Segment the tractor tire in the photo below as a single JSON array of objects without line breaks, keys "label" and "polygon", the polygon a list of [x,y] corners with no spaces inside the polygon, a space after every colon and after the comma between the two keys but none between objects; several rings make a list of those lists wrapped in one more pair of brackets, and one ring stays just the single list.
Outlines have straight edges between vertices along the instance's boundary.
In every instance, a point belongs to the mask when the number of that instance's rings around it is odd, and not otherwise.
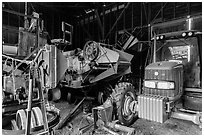
[{"label": "tractor tire", "polygon": [[130,103],[133,101],[137,101],[137,97],[135,92],[136,92],[132,84],[131,84],[127,82],[122,82],[124,83],[118,83],[120,84],[116,85],[114,92],[112,93],[113,101],[115,102],[114,105],[116,107],[115,110],[117,112],[116,116],[121,124],[126,125],[124,126],[129,126],[133,124],[138,118],[138,115],[136,111],[134,112],[133,113],[130,109]]}]

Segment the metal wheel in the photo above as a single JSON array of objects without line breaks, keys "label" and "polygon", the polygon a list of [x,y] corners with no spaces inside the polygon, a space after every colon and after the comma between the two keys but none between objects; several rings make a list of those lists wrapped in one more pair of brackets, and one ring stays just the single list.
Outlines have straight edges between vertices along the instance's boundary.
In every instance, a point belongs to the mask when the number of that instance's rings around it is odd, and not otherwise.
[{"label": "metal wheel", "polygon": [[17,125],[20,130],[22,129],[26,129],[26,121],[27,117],[25,111],[21,109],[22,110],[18,110],[16,116],[16,121]]},{"label": "metal wheel", "polygon": [[84,56],[87,60],[92,61],[96,59],[98,57],[99,53],[99,47],[98,43],[97,43],[94,41],[88,41],[87,43],[86,41],[85,47],[84,45],[83,52]]},{"label": "metal wheel", "polygon": [[128,92],[125,93],[124,98],[123,97],[124,103],[122,109],[122,111],[124,119],[128,121],[129,120],[133,117],[134,114],[131,108],[131,103],[135,100],[136,100],[135,96],[133,92],[128,91]]},{"label": "metal wheel", "polygon": [[[18,110],[16,116],[16,122],[19,129],[25,129],[26,128],[27,118],[27,114],[26,110],[20,109],[22,110]],[[35,117],[33,112],[31,110],[31,128],[35,127],[36,125]]]},{"label": "metal wheel", "polygon": [[34,114],[36,122],[36,125],[39,126],[44,125],[43,120],[43,116],[41,111],[39,107],[36,107],[32,108],[32,110]]}]

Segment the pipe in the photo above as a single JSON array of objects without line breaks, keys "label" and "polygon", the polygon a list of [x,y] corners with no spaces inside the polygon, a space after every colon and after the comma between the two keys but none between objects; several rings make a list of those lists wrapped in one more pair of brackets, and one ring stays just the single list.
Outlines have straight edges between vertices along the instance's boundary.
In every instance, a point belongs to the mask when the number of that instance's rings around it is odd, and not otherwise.
[{"label": "pipe", "polygon": [[190,113],[186,113],[179,111],[177,112],[173,112],[171,115],[172,118],[180,119],[185,120],[191,121],[196,124],[199,125],[203,124],[202,123],[202,117],[201,113],[193,113],[195,114]]},{"label": "pipe", "polygon": [[[29,85],[29,94],[28,99],[27,114],[27,118],[26,127],[25,134],[28,135],[30,134],[31,124],[31,112],[32,106],[31,108],[32,103],[32,99],[33,85],[33,78],[32,74],[30,74]],[[32,73],[31,71],[30,73]]]},{"label": "pipe", "polygon": [[135,129],[133,128],[132,128],[125,126],[117,124],[112,122],[108,122],[107,125],[108,127],[116,129],[124,132],[128,132],[128,134],[131,134],[135,133]]},{"label": "pipe", "polygon": [[55,66],[54,64],[55,69],[55,76],[54,85],[55,83],[54,87],[58,86],[57,85],[57,47],[56,46],[54,47],[55,51],[54,61],[55,63],[54,62]]},{"label": "pipe", "polygon": [[24,18],[24,28],[28,29],[29,27],[29,23],[27,17],[26,17],[28,14],[28,4],[29,3],[25,2],[25,15],[26,15]]},{"label": "pipe", "polygon": [[119,134],[109,129],[104,126],[103,125],[102,129],[108,132],[113,135],[119,135]]},{"label": "pipe", "polygon": [[156,61],[156,34],[154,34],[154,39],[153,52],[153,63],[157,62]]}]

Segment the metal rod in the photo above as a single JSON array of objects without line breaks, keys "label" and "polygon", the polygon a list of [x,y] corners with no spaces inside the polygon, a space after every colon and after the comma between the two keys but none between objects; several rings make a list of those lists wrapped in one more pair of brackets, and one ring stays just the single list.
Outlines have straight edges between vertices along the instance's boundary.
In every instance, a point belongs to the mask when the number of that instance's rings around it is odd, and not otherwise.
[{"label": "metal rod", "polygon": [[101,22],[98,12],[98,10],[97,9],[93,10],[95,11],[96,16],[100,30],[101,31],[102,39],[104,38],[104,30],[103,32],[104,29]]},{"label": "metal rod", "polygon": [[[84,27],[86,26],[82,25],[82,28],[86,34],[87,34],[90,39],[94,39],[93,38],[86,28]],[[83,34],[84,34],[84,33],[83,32]]]},{"label": "metal rod", "polygon": [[24,60],[16,59],[6,55],[2,54],[3,57],[17,61],[28,64],[32,62],[30,61]]},{"label": "metal rod", "polygon": [[5,12],[13,14],[20,16],[31,18],[33,19],[37,19],[38,21],[39,18],[28,15],[26,15],[22,13],[17,12],[12,10],[4,9],[1,10],[4,12]]},{"label": "metal rod", "polygon": [[151,39],[151,26],[150,22],[151,18],[151,3],[148,3],[148,22],[147,20],[148,24],[148,41],[152,40]]},{"label": "metal rod", "polygon": [[104,43],[105,33],[105,8],[103,6],[103,32],[102,39]]},{"label": "metal rod", "polygon": [[[32,56],[36,51],[40,49],[40,47],[39,47],[29,54],[27,57],[25,57],[23,60],[27,60],[30,56]],[[13,71],[16,71],[17,68],[24,63],[22,62],[17,65],[17,67]],[[12,70],[11,71],[12,71]]]},{"label": "metal rod", "polygon": [[161,6],[161,15],[162,23],[164,20],[164,9],[163,5],[164,5],[162,1]]},{"label": "metal rod", "polygon": [[[30,72],[30,76],[28,77],[30,77],[29,82],[29,90],[28,99],[27,114],[27,118],[26,127],[25,134],[28,135],[30,134],[31,126],[31,117],[32,103],[32,99],[33,85],[33,76],[32,72]],[[30,71],[32,71],[31,69]]]},{"label": "metal rod", "polygon": [[109,129],[104,126],[100,128],[102,128],[102,129],[108,132],[113,135],[119,135],[119,134]]},{"label": "metal rod", "polygon": [[156,61],[156,34],[154,34],[154,39],[153,52],[153,63],[157,62]]},{"label": "metal rod", "polygon": [[202,118],[201,114],[197,114],[199,113],[195,114],[180,112],[173,112],[171,115],[172,118],[180,119],[185,120],[191,121],[196,124],[198,125],[202,124],[202,121],[201,116]]},{"label": "metal rod", "polygon": [[[140,24],[142,27],[143,25],[143,15],[142,2],[140,5],[141,9],[140,13],[141,11],[140,21],[141,19]],[[141,28],[140,39],[142,36],[142,32],[143,30],[141,26]]]},{"label": "metal rod", "polygon": [[131,9],[131,20],[132,18],[131,23],[131,32],[133,30],[134,20],[133,21],[134,17],[134,13],[133,10],[134,12],[133,4],[132,2]]},{"label": "metal rod", "polygon": [[82,104],[86,98],[85,97],[77,104],[78,105],[74,107],[76,108],[72,109],[72,110],[65,118],[61,120],[55,128],[56,129],[61,129],[64,125],[76,111]]},{"label": "metal rod", "polygon": [[148,20],[146,8],[144,1],[142,4],[143,4],[143,5],[145,16],[146,21],[148,22]]},{"label": "metal rod", "polygon": [[136,131],[134,130],[136,129],[125,126],[117,124],[113,122],[108,122],[107,125],[108,127],[116,129],[124,132],[128,132],[128,133],[132,134]]},{"label": "metal rod", "polygon": [[130,2],[128,3],[127,4],[117,19],[112,27],[107,34],[105,38],[106,40],[107,38],[110,34],[111,32],[114,28],[122,16],[124,12],[128,7],[130,4]]},{"label": "metal rod", "polygon": [[28,4],[29,3],[25,2],[25,15],[26,15],[24,18],[24,28],[28,29],[27,28],[29,27],[28,22],[28,20],[26,16],[29,14],[27,14]]},{"label": "metal rod", "polygon": [[45,132],[49,132],[49,130],[47,116],[46,110],[45,101],[42,88],[41,84],[42,82],[41,81],[37,81],[37,83],[39,91],[39,98],[40,98],[42,103],[41,104],[41,109],[43,117],[44,126],[44,130]]}]

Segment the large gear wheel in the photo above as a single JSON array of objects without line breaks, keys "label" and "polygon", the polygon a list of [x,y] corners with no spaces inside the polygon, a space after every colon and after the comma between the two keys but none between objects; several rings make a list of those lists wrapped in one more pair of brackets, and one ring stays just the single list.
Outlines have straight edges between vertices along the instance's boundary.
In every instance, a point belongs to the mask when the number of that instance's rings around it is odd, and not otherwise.
[{"label": "large gear wheel", "polygon": [[100,50],[99,49],[99,44],[94,41],[90,41],[86,42],[86,43],[83,49],[83,55],[86,59],[90,61],[94,61],[99,55]]},{"label": "large gear wheel", "polygon": [[128,126],[132,125],[138,118],[138,115],[136,111],[134,106],[137,101],[136,91],[135,90],[132,84],[131,84],[127,82],[122,82],[124,83],[118,83],[120,84],[116,85],[115,90],[112,94],[113,100],[114,100],[118,119],[123,125]]}]

